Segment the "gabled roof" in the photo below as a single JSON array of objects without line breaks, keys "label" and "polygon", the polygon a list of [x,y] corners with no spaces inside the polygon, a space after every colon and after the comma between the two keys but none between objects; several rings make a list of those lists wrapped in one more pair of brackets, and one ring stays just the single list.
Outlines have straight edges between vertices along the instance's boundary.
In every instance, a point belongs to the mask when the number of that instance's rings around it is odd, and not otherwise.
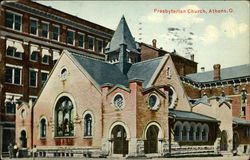
[{"label": "gabled roof", "polygon": [[210,117],[200,114],[192,112],[185,111],[175,110],[169,110],[169,115],[173,116],[177,119],[182,120],[187,120],[202,121],[213,122],[217,122],[219,121],[214,118]]},{"label": "gabled roof", "polygon": [[128,75],[128,79],[132,80],[135,79],[139,79],[143,81],[143,85],[145,88],[151,79],[156,70],[160,64],[160,63],[163,58],[164,57],[159,57],[157,58],[156,58],[140,62],[133,64],[130,68],[127,74]]},{"label": "gabled roof", "polygon": [[99,86],[102,86],[107,84],[114,85],[112,86],[118,85],[126,87],[128,87],[129,81],[131,81],[137,79],[141,80],[143,83],[143,87],[147,86],[147,85],[159,66],[163,57],[161,57],[149,60],[136,63],[131,66],[127,74],[123,74],[115,64],[111,64],[104,61],[99,60],[88,57],[74,53],[70,53],[69,55],[72,59],[74,61],[91,76]]},{"label": "gabled roof", "polygon": [[127,45],[127,49],[136,53],[140,53],[136,50],[136,44],[134,39],[132,35],[125,19],[124,16],[123,16],[120,21],[116,30],[107,48],[107,53],[115,51],[119,49],[120,49],[120,44],[125,44]]},{"label": "gabled roof", "polygon": [[[246,64],[242,65],[236,66],[226,68],[222,68],[220,72],[221,74],[221,80],[226,80],[230,79],[243,77],[250,76],[250,64]],[[209,82],[214,81],[214,72],[212,71],[206,71],[208,72],[203,72],[192,74],[186,75],[185,77],[192,80],[196,82]]]},{"label": "gabled roof", "polygon": [[121,71],[115,65],[107,63],[107,62],[91,58],[77,54],[73,53],[70,54],[70,55],[74,60],[78,62],[78,63],[83,69],[87,71],[90,76],[101,86],[108,83],[115,85],[117,84],[126,86],[127,88],[128,84],[128,80],[126,75],[123,75]]}]

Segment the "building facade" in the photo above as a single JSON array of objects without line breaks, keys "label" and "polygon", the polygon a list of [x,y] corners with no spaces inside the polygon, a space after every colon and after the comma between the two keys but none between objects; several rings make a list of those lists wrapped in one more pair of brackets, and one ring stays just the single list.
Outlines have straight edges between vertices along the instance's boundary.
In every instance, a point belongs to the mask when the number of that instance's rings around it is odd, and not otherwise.
[{"label": "building facade", "polygon": [[140,52],[123,16],[111,40],[106,49],[106,57],[105,61],[88,57],[65,50],[53,69],[34,106],[30,106],[22,102],[16,109],[16,141],[21,150],[28,150],[36,146],[39,155],[48,157],[87,156],[95,157],[106,156],[126,156],[130,157],[155,156],[209,154],[214,155],[231,154],[234,149],[233,138],[233,130],[232,101],[222,91],[220,95],[209,97],[205,95],[195,99],[190,99],[181,80],[171,56],[167,54],[161,57],[140,61]]},{"label": "building facade", "polygon": [[213,66],[214,70],[210,71],[186,75],[181,77],[181,79],[189,97],[194,101],[191,103],[195,103],[196,99],[201,97],[205,94],[209,97],[214,96],[218,96],[222,93],[226,95],[227,97],[231,99],[232,103],[233,129],[233,140],[234,144],[233,148],[235,149],[238,148],[239,153],[245,153],[249,152],[250,136],[249,134],[250,130],[250,102],[249,104],[250,96],[250,65],[246,64],[242,65],[225,68],[221,68],[220,63]]},{"label": "building facade", "polygon": [[72,52],[99,59],[105,59],[104,51],[105,53],[104,46],[110,41],[113,34],[113,30],[68,14],[32,1],[20,0],[22,1],[13,2],[1,1],[0,10],[0,95],[0,151],[7,152],[7,146],[11,143],[15,143],[15,111],[16,105],[26,101],[31,107],[36,100],[39,92],[44,85],[55,63],[64,49]]}]

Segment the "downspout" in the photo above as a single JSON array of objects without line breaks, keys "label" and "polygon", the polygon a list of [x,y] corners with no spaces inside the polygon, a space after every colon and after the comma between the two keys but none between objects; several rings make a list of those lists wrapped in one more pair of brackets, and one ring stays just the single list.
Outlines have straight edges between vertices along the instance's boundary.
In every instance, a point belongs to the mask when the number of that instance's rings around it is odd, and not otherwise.
[{"label": "downspout", "polygon": [[33,148],[33,136],[34,122],[34,106],[31,106],[31,148]]}]

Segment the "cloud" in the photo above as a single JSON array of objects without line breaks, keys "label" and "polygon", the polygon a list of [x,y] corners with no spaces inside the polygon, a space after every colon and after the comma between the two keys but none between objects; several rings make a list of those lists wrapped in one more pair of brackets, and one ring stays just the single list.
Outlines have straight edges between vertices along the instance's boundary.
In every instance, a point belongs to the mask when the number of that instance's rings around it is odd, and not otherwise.
[{"label": "cloud", "polygon": [[244,23],[238,23],[237,20],[231,17],[226,18],[223,22],[222,21],[221,28],[223,32],[227,37],[232,38],[232,39],[237,37],[237,36],[246,32],[249,32],[249,25],[248,25]]},{"label": "cloud", "polygon": [[164,21],[164,15],[160,13],[151,13],[146,16],[142,16],[141,19],[142,22],[156,23],[160,23]]},{"label": "cloud", "polygon": [[200,39],[204,45],[205,45],[217,42],[219,38],[219,31],[216,27],[212,25],[208,25],[205,30],[205,34],[204,32],[203,36],[200,37]]},{"label": "cloud", "polygon": [[[167,19],[168,23],[172,23],[179,24],[187,26],[194,24],[202,23],[204,22],[204,18],[198,17],[198,14],[184,13],[179,13],[175,14],[170,14]],[[185,10],[187,11],[188,9],[193,10],[200,10],[200,8],[196,5],[187,5],[183,7],[179,10]]]}]

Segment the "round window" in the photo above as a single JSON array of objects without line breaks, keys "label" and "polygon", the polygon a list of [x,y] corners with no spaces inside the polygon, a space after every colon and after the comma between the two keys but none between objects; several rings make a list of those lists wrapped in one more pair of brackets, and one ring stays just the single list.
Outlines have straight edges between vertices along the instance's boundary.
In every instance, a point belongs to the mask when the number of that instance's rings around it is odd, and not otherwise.
[{"label": "round window", "polygon": [[148,104],[151,110],[152,109],[153,110],[158,109],[159,104],[159,100],[157,96],[158,95],[152,94],[149,96],[148,103]]},{"label": "round window", "polygon": [[124,105],[124,101],[122,95],[119,94],[115,96],[114,101],[114,106],[118,109],[122,108]]},{"label": "round window", "polygon": [[60,75],[62,80],[65,80],[67,78],[68,74],[68,70],[65,68],[64,67],[61,71]]}]

